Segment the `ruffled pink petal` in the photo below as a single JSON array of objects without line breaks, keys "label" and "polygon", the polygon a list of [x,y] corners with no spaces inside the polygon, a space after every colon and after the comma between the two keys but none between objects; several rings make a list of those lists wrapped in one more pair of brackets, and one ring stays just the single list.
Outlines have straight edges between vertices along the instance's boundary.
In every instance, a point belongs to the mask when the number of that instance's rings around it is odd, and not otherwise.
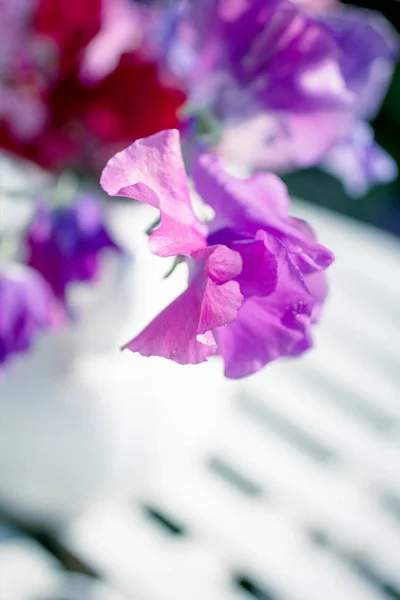
[{"label": "ruffled pink petal", "polygon": [[220,285],[233,279],[241,273],[243,265],[242,259],[239,253],[221,244],[222,245],[209,246],[206,248],[201,250],[193,255],[194,258],[204,258],[205,260],[204,265],[207,273],[213,282]]},{"label": "ruffled pink petal", "polygon": [[160,210],[161,225],[150,237],[150,248],[152,252],[161,256],[171,256],[179,254],[190,256],[196,250],[206,246],[206,227],[198,220],[193,211],[180,146],[179,132],[175,130],[166,130],[146,138],[138,140],[124,150],[116,154],[107,164],[101,176],[101,185],[108,194],[114,196],[122,195],[144,202]]},{"label": "ruffled pink petal", "polygon": [[203,270],[192,282],[186,291],[182,294],[161,313],[135,338],[124,346],[133,352],[138,352],[144,356],[158,356],[170,359],[181,364],[196,364],[206,361],[208,356],[215,353],[217,348],[212,332],[215,328],[221,327],[234,320],[243,300],[238,283],[234,281],[229,281],[223,284],[216,285]]},{"label": "ruffled pink petal", "polygon": [[133,352],[137,352],[144,356],[157,356],[166,358],[181,364],[196,364],[206,361],[208,357],[216,352],[217,346],[211,331],[198,338],[198,327],[200,316],[201,299],[199,297],[198,282],[195,280],[186,291],[182,294],[163,311],[136,337],[123,347]]},{"label": "ruffled pink petal", "polygon": [[210,279],[208,279],[202,301],[201,308],[200,317],[198,325],[198,333],[202,334],[225,325],[234,321],[242,304],[243,299],[238,282],[234,281],[229,281],[221,285],[217,285]]}]

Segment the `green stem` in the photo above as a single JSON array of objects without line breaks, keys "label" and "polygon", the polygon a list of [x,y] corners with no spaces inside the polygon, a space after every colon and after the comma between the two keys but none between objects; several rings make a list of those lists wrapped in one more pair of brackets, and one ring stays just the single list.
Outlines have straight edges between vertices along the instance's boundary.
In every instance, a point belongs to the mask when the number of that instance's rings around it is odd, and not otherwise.
[{"label": "green stem", "polygon": [[57,181],[54,191],[52,195],[52,204],[57,207],[61,207],[66,205],[70,203],[73,198],[77,195],[79,187],[79,183],[77,177],[70,171],[63,171],[60,175]]},{"label": "green stem", "polygon": [[179,256],[176,256],[173,263],[171,267],[168,271],[164,276],[163,278],[166,279],[170,277],[175,270],[178,265],[185,261],[185,257],[183,256],[177,255]]}]

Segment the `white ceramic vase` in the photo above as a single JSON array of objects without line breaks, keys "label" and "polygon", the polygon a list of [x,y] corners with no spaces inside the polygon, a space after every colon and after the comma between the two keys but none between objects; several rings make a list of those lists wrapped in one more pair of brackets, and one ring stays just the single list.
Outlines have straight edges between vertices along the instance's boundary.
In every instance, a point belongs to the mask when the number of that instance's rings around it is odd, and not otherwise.
[{"label": "white ceramic vase", "polygon": [[148,359],[120,350],[120,346],[134,335],[181,291],[186,282],[186,271],[182,264],[168,281],[162,277],[169,268],[168,260],[152,256],[148,251],[145,230],[154,217],[147,207],[125,202],[111,206],[111,221],[122,245],[135,255],[134,262],[119,263],[119,257],[107,256],[102,280],[94,287],[76,287],[70,296],[79,318],[69,329],[41,338],[33,350],[15,361],[0,388],[0,506],[20,518],[33,522],[56,524],[72,519],[101,502],[128,498],[134,494],[144,497],[153,484],[172,477],[202,453],[215,425],[220,419],[226,385],[218,359],[196,367],[183,367],[162,359]]}]

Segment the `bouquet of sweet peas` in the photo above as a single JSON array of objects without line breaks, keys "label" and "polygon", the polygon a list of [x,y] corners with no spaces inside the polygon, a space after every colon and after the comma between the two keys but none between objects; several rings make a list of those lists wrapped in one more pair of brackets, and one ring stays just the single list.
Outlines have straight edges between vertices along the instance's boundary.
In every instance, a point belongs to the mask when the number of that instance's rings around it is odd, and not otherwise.
[{"label": "bouquet of sweet peas", "polygon": [[[378,111],[388,87],[398,51],[397,37],[381,14],[347,7],[334,0],[187,0],[140,2],[129,0],[88,0],[84,2],[53,0],[0,0],[0,147],[6,152],[35,164],[52,173],[54,186],[33,195],[33,214],[12,253],[3,238],[0,271],[0,371],[13,356],[29,350],[38,332],[65,324],[69,317],[67,290],[73,281],[94,282],[101,267],[100,254],[105,249],[121,252],[108,227],[99,197],[83,187],[88,178],[96,179],[109,196],[125,196],[159,210],[159,220],[149,233],[149,251],[187,264],[188,288],[125,347],[146,356],[161,356],[183,364],[197,364],[218,353],[223,359],[226,377],[240,378],[256,372],[275,358],[300,355],[312,346],[312,328],[321,316],[327,292],[325,271],[333,261],[333,253],[319,243],[309,223],[290,216],[290,199],[280,174],[315,164],[339,177],[350,194],[361,194],[370,186],[396,177],[395,161],[375,143],[370,121]],[[66,173],[79,183],[60,202],[57,190]],[[200,219],[193,207],[194,187],[196,198],[211,209],[209,219]]]}]

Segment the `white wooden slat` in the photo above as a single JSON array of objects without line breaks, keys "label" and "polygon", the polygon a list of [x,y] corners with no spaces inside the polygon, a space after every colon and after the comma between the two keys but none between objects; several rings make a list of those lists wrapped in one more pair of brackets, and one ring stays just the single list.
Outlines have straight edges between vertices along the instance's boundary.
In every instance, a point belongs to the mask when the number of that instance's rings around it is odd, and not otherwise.
[{"label": "white wooden slat", "polygon": [[327,342],[323,338],[322,331],[317,339],[315,351],[309,353],[302,358],[305,367],[309,367],[315,371],[325,373],[340,382],[344,383],[349,390],[363,395],[370,402],[382,407],[393,414],[396,419],[400,418],[400,404],[398,400],[399,387],[389,380],[377,377],[375,372],[370,366],[365,364],[362,357],[346,351],[346,343],[338,344],[332,341]]},{"label": "white wooden slat", "polygon": [[[400,529],[394,519],[380,509],[379,505],[372,500],[360,484],[344,471],[326,468],[295,451],[271,431],[268,435],[252,422],[247,423],[236,415],[232,415],[221,430],[218,442],[219,453],[253,480],[259,482],[268,493],[275,495],[281,503],[288,505],[291,512],[296,512],[300,521],[323,529],[345,546],[370,558],[374,562],[384,566],[384,575],[391,578],[400,585]],[[246,438],[246,445],[238,446],[237,440]]]},{"label": "white wooden slat", "polygon": [[128,594],[136,594],[148,598],[171,600],[189,596],[195,600],[205,598],[212,600],[235,600],[229,589],[225,559],[216,555],[190,539],[172,538],[142,516],[144,515],[133,506],[112,506],[100,509],[75,524],[66,532],[65,539],[71,547],[84,558],[103,572],[105,576]]},{"label": "white wooden slat", "polygon": [[300,600],[320,600],[321,589],[326,591],[326,600],[335,600],[339,585],[341,597],[346,598],[381,599],[381,595],[367,584],[343,563],[332,556],[323,556],[306,540],[295,521],[289,519],[276,505],[271,507],[262,500],[250,500],[239,494],[234,494],[224,482],[206,473],[192,473],[192,477],[172,479],[168,488],[163,487],[158,496],[169,511],[185,515],[186,519],[197,523],[198,530],[207,540],[240,569],[255,573],[260,581],[264,581],[269,588],[275,590],[277,595]]},{"label": "white wooden slat", "polygon": [[400,448],[400,441],[389,436],[378,434],[344,412],[339,411],[308,384],[306,385],[297,379],[290,381],[285,377],[285,370],[271,369],[268,380],[264,386],[260,379],[255,379],[244,388],[243,394],[254,394],[254,402],[267,410],[273,410],[282,415],[289,422],[293,422],[301,431],[305,432],[320,443],[326,444],[346,466],[354,469],[353,475],[357,476],[357,470],[365,481],[370,480],[373,488],[374,482],[383,484],[384,488],[400,492],[400,483],[398,479]]},{"label": "white wooden slat", "polygon": [[347,275],[344,280],[349,281],[351,276],[353,280],[368,283],[375,298],[379,293],[382,298],[387,297],[390,302],[400,297],[400,283],[399,278],[394,276],[398,271],[400,260],[400,244],[398,239],[392,235],[365,224],[304,202],[296,202],[293,209],[303,218],[309,220],[318,235],[319,240],[334,251],[337,258],[334,270]]},{"label": "white wooden slat", "polygon": [[36,598],[45,598],[59,583],[60,575],[56,561],[38,544],[27,538],[13,536],[0,541],[0,600],[32,600]]},{"label": "white wooden slat", "polygon": [[334,327],[338,327],[343,341],[348,340],[350,332],[355,329],[360,337],[365,339],[365,343],[377,350],[397,357],[400,351],[398,341],[399,327],[395,327],[392,319],[381,307],[377,308],[374,304],[366,301],[350,291],[346,284],[341,281],[339,277],[335,277],[336,273],[334,269],[329,279],[330,294],[327,300],[322,321],[317,327],[317,332],[329,331]]},{"label": "white wooden slat", "polygon": [[397,342],[396,351],[386,344],[380,344],[371,334],[366,334],[365,330],[359,330],[351,324],[346,324],[346,329],[340,321],[330,318],[323,324],[323,334],[326,341],[330,341],[335,345],[343,346],[343,339],[346,338],[346,347],[348,352],[357,356],[361,356],[364,363],[374,370],[375,374],[378,379],[388,379],[397,389],[400,385],[400,375],[398,369],[400,358],[399,344]]},{"label": "white wooden slat", "polygon": [[[329,274],[331,293],[322,323],[316,331],[316,349],[298,361],[283,361],[240,383],[223,381],[219,358],[199,367],[182,368],[159,359],[149,360],[129,354],[81,358],[74,371],[104,403],[111,402],[117,392],[126,396],[126,426],[119,425],[124,441],[119,448],[121,474],[131,460],[131,502],[98,507],[62,530],[59,538],[77,555],[101,573],[108,585],[88,589],[96,600],[256,600],[384,600],[399,597],[384,584],[400,587],[400,521],[385,499],[400,501],[399,380],[397,366],[399,358],[400,247],[397,240],[366,226],[302,203],[296,207],[316,228],[320,241],[335,251],[338,259]],[[126,207],[120,206],[116,221],[118,236],[137,256],[132,289],[141,288],[121,335],[122,344],[185,287],[186,273],[182,267],[167,281],[162,280],[169,262],[149,254],[143,232],[154,216],[145,206],[136,206],[135,219],[125,217]],[[15,540],[3,528],[0,532],[0,600],[36,600],[36,591],[49,595],[70,590],[71,600],[81,600],[67,575],[60,576],[58,564],[43,551],[38,545]],[[144,509],[144,502],[185,529],[174,536]],[[270,412],[266,420],[236,401],[242,392]],[[249,593],[235,583],[235,576],[261,588],[260,595]],[[28,568],[24,582],[17,582],[15,566],[20,559]],[[26,207],[22,203],[14,214],[13,228],[26,217]],[[130,446],[126,441],[129,427],[136,442]],[[129,446],[132,456],[122,456]]]}]

